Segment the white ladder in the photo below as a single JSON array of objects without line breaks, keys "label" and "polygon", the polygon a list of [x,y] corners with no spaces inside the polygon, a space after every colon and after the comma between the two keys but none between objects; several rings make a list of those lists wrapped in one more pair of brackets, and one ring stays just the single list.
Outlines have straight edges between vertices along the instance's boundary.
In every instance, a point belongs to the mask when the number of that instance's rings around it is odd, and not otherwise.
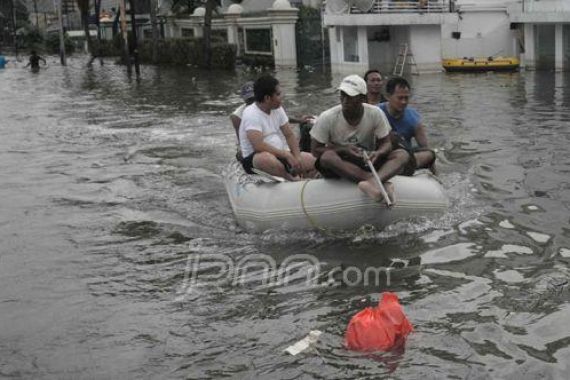
[{"label": "white ladder", "polygon": [[411,68],[412,74],[418,74],[417,66],[414,58],[409,48],[407,42],[400,45],[399,52],[396,60],[392,74],[396,76],[402,76],[404,72],[407,60],[409,60],[409,64]]}]

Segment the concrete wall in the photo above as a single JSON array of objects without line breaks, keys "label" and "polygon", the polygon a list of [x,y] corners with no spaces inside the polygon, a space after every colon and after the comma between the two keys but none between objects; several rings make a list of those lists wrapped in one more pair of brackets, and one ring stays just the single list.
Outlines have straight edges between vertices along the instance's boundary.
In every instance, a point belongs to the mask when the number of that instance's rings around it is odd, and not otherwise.
[{"label": "concrete wall", "polygon": [[535,48],[536,70],[553,70],[555,67],[555,31],[556,25],[536,25],[534,29],[535,39]]},{"label": "concrete wall", "polygon": [[[507,12],[487,11],[469,11],[461,14],[456,23],[447,23],[442,26],[442,58],[454,58],[468,56],[482,57],[499,55],[504,56],[512,56],[517,54],[515,41],[517,37],[517,33],[510,29],[510,20]],[[458,32],[462,33],[459,40],[452,38],[452,32]]]},{"label": "concrete wall", "polygon": [[441,61],[442,50],[441,43],[441,27],[438,25],[415,25],[410,27],[410,41],[409,45],[419,72],[436,72],[442,70]]}]

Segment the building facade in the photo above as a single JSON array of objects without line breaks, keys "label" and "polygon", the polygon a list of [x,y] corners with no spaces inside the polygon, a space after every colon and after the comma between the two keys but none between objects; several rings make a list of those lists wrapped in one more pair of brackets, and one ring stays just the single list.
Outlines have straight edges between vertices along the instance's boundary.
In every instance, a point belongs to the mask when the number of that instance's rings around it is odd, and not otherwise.
[{"label": "building facade", "polygon": [[544,68],[568,69],[568,48],[570,41],[570,0],[412,0],[408,1],[386,0],[328,0],[324,10],[324,22],[329,34],[332,70],[336,72],[363,72],[372,66],[391,73],[404,54],[407,60],[406,71],[421,73],[442,71],[442,59],[470,57],[491,57],[504,56],[520,58],[527,69]]}]

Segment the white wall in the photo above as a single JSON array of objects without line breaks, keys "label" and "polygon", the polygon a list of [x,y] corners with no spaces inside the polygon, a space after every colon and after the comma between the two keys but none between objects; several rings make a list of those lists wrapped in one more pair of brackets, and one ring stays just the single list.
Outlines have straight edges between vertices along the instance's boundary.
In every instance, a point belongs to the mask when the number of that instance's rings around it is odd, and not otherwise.
[{"label": "white wall", "polygon": [[[516,54],[514,41],[516,37],[515,31],[510,30],[510,21],[507,12],[496,12],[475,11],[471,12],[463,12],[458,20],[456,24],[452,23],[442,25],[442,58],[455,58],[467,56],[472,57],[481,57],[501,55],[504,56],[512,56]],[[462,32],[459,40],[453,39],[450,34],[456,31]]]},{"label": "white wall", "polygon": [[410,43],[409,45],[418,69],[421,72],[436,72],[442,70],[441,61],[442,48],[441,47],[441,27],[438,25],[415,25],[410,27]]}]

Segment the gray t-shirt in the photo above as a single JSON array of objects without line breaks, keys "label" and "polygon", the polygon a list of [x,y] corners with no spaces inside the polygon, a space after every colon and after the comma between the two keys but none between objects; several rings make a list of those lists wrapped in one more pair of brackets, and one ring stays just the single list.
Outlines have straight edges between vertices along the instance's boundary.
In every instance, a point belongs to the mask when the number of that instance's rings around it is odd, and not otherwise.
[{"label": "gray t-shirt", "polygon": [[338,105],[323,112],[318,118],[310,133],[313,138],[319,142],[326,145],[330,143],[340,145],[357,144],[371,151],[376,149],[376,140],[386,137],[389,133],[391,129],[390,125],[384,113],[376,106],[367,104],[363,104],[364,110],[363,116],[358,125],[354,126],[349,125],[342,113],[342,106]]}]

